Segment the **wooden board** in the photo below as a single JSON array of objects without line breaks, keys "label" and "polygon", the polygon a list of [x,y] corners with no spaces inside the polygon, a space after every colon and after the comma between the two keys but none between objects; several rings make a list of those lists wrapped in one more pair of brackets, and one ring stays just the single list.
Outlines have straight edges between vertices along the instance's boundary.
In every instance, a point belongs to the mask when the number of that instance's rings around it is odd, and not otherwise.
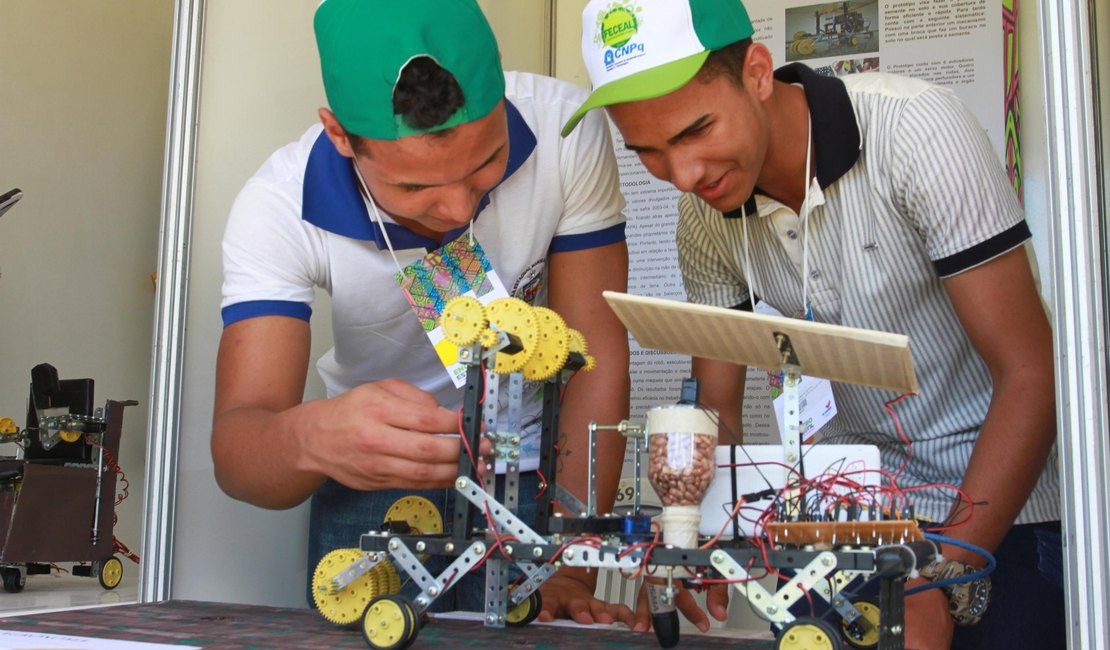
[{"label": "wooden board", "polygon": [[642,347],[760,367],[773,371],[782,370],[783,358],[776,341],[779,334],[788,337],[804,375],[914,394],[919,392],[907,336],[903,335],[765,315],[656,298],[607,291],[603,293],[610,306]]}]

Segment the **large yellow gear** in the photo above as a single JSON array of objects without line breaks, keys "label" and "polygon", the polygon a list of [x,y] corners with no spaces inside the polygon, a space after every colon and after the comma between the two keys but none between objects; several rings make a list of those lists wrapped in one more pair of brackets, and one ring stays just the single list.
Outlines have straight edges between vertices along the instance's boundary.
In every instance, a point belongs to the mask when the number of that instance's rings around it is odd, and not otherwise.
[{"label": "large yellow gear", "polygon": [[568,357],[570,341],[568,329],[563,319],[554,311],[545,307],[534,307],[533,311],[536,317],[540,335],[536,350],[523,367],[523,376],[527,381],[545,381],[561,371]]},{"label": "large yellow gear", "polygon": [[441,315],[439,321],[445,337],[449,341],[460,347],[472,345],[486,329],[487,325],[485,309],[479,300],[471,296],[458,296],[447,302]]},{"label": "large yellow gear", "polygon": [[381,595],[399,593],[401,585],[400,576],[390,561],[383,561],[368,572],[360,576],[337,593],[330,593],[329,582],[334,577],[347,569],[365,555],[363,551],[353,548],[342,548],[333,551],[324,556],[317,565],[313,574],[312,589],[314,603],[322,616],[331,623],[338,625],[348,625],[358,622],[370,601]]},{"label": "large yellow gear", "polygon": [[441,513],[431,501],[423,497],[413,495],[399,499],[391,506],[385,515],[384,521],[406,521],[415,534],[438,534],[443,532],[444,525]]},{"label": "large yellow gear", "polygon": [[515,354],[497,353],[494,359],[493,372],[497,374],[510,374],[521,370],[535,351],[539,338],[539,329],[536,316],[532,307],[522,300],[510,297],[493,300],[486,308],[487,317],[492,328],[515,336],[519,341],[522,349]]}]

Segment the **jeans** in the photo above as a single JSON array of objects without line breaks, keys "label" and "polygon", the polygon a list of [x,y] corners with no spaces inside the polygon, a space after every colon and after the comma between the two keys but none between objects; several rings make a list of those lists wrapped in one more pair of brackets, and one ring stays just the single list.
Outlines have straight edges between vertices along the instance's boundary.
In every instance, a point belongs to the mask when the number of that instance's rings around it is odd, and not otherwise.
[{"label": "jeans", "polygon": [[1013,526],[994,553],[997,569],[991,574],[992,590],[991,602],[982,621],[974,626],[956,626],[952,650],[983,650],[1027,648],[1041,650],[1066,649],[1066,631],[1065,598],[1063,588],[1063,559],[1060,521]]},{"label": "jeans", "polygon": [[[997,566],[991,575],[992,589],[991,601],[982,620],[974,626],[955,626],[951,650],[1009,650],[1024,649],[1049,650],[1066,648],[1066,622],[1063,586],[1063,560],[1060,521],[1012,526],[994,553]],[[796,616],[822,616],[839,625],[839,617],[829,613],[829,606],[823,599],[814,598],[812,603],[804,598],[789,609]],[[878,579],[869,581],[860,591],[872,595],[878,595]]]},{"label": "jeans", "polygon": [[[414,491],[404,490],[356,491],[329,480],[312,497],[310,513],[308,562],[309,582],[305,589],[309,606],[314,606],[311,590],[311,577],[319,561],[329,552],[338,548],[359,548],[362,535],[372,530],[379,531],[389,507],[405,496],[421,496],[432,502],[443,517],[445,530],[450,533],[453,517],[456,491],[452,489]],[[475,567],[449,590],[437,597],[428,610],[434,612],[457,611],[484,611],[485,567]],[[537,471],[520,474],[517,517],[530,527],[534,527],[539,479]],[[430,556],[423,566],[434,576],[440,575],[456,558],[452,556]],[[413,599],[420,592],[419,587],[401,571],[402,593]],[[484,528],[488,527],[483,512],[475,508],[472,524]],[[496,494],[499,501],[503,501],[504,476],[498,476]],[[509,565],[510,582],[519,574],[519,570]]]}]

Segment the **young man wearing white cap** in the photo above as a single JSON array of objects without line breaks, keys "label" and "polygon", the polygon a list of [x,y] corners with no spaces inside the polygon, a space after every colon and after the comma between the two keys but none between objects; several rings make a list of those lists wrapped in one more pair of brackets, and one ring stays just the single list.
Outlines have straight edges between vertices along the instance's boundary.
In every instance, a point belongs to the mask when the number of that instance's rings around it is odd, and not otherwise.
[{"label": "young man wearing white cap", "polygon": [[[952,92],[917,80],[878,73],[823,78],[800,63],[774,70],[769,49],[751,41],[753,25],[739,0],[642,0],[632,5],[593,0],[583,12],[583,55],[595,91],[564,129],[566,135],[591,108],[604,107],[649,172],[683,190],[676,244],[689,301],[750,310],[758,298],[787,314],[798,313],[817,321],[908,334],[921,388],[920,395],[901,401],[896,408],[905,440],[883,406],[899,396],[875,389],[835,383],[838,416],[821,432],[826,442],[875,444],[920,518],[949,525],[943,561],[922,569],[909,588],[977,572],[988,560],[958,542],[994,552],[999,566],[991,576],[922,591],[906,598],[906,648],[1050,648],[1065,644],[1055,432],[1052,338],[1025,247],[1030,236],[1020,205],[983,130]],[[739,431],[744,368],[696,358],[693,372],[702,379],[705,402],[720,409],[724,423]],[[710,614],[725,616],[719,592],[710,599]],[[972,514],[951,486],[959,486],[975,506]]]},{"label": "young man wearing white cap", "polygon": [[[496,41],[475,0],[323,0],[316,11],[315,28],[329,108],[319,110],[321,123],[271,157],[245,185],[233,206],[224,238],[223,334],[218,355],[212,448],[217,481],[229,496],[267,508],[289,508],[312,498],[309,570],[330,550],[358,546],[362,533],[381,527],[387,509],[401,497],[418,493],[432,500],[448,522],[460,451],[458,425],[463,395],[442,363],[423,326],[435,318],[413,309],[419,300],[412,263],[432,259],[479,263],[488,282],[496,275],[509,295],[552,308],[585,337],[598,367],[568,382],[562,407],[560,483],[585,499],[588,421],[617,422],[628,412],[628,335],[600,298],[602,290],[626,288],[627,254],[618,176],[605,121],[598,115],[578,138],[562,140],[558,130],[586,95],[578,88],[536,75],[503,73]],[[563,615],[584,623],[632,620],[630,609],[593,600],[593,576],[562,570],[544,584],[542,620]],[[519,515],[530,522],[539,493],[538,454],[541,384],[528,384],[523,391]],[[302,403],[310,348],[309,316],[316,287],[330,293],[335,346],[316,363],[329,397]],[[601,508],[612,504],[623,456],[623,439],[607,436],[598,451]],[[482,575],[475,574],[432,604],[436,609],[484,609]]]}]

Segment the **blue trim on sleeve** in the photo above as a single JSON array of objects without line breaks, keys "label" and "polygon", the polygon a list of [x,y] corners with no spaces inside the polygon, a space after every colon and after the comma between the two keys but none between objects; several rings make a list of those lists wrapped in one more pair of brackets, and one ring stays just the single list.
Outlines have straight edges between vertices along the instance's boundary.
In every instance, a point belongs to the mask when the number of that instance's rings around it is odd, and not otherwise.
[{"label": "blue trim on sleeve", "polygon": [[619,242],[626,240],[625,229],[626,224],[624,222],[602,230],[583,234],[558,236],[553,239],[549,249],[550,253],[568,252],[591,249]]},{"label": "blue trim on sleeve", "polygon": [[[388,247],[380,229],[373,221],[359,190],[359,183],[350,158],[345,157],[337,151],[325,132],[321,132],[312,147],[305,169],[302,193],[302,219],[322,229],[342,236],[365,241],[374,241],[381,251]],[[537,144],[537,138],[517,108],[506,98],[505,103],[509,140],[509,153],[506,171],[499,184],[516,172],[532,154]],[[396,249],[439,248],[439,242],[421,236],[398,224],[385,223],[390,240]],[[451,241],[467,230],[465,226],[445,236],[444,241]],[[478,205],[475,219],[489,203],[488,193]]]},{"label": "blue trim on sleeve", "polygon": [[289,301],[267,300],[251,301],[230,305],[220,310],[225,328],[234,323],[251,318],[263,316],[286,316],[300,319],[309,322],[312,311],[308,304]]}]

